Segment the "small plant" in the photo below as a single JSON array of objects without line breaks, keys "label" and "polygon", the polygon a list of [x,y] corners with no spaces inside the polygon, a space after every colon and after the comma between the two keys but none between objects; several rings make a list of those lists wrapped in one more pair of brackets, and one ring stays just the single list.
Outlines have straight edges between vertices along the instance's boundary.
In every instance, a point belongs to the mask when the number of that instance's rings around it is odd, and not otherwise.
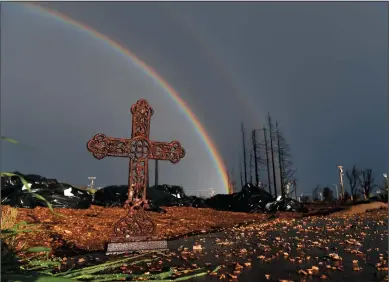
[{"label": "small plant", "polygon": [[19,221],[21,222],[16,223],[11,227],[7,229],[1,230],[1,239],[5,244],[6,242],[9,251],[16,251],[17,239],[17,235],[24,233],[27,233],[39,231],[41,231],[35,228],[36,226],[32,224],[30,224],[24,221]]},{"label": "small plant", "polygon": [[[50,261],[48,256],[51,250],[50,248],[42,247],[41,246],[25,249],[25,243],[18,247],[18,235],[23,233],[34,232],[39,232],[39,231],[34,224],[30,224],[24,221],[17,222],[17,216],[18,212],[16,208],[10,207],[3,207],[1,210],[1,248],[2,246],[1,259],[2,273],[8,272],[12,273],[16,273],[17,279],[18,280],[6,280],[9,281],[28,281],[27,277],[17,274],[21,270],[26,269],[25,267],[36,269],[41,268],[49,265],[53,266],[59,263]],[[0,177],[10,177],[14,176],[19,177],[24,187],[36,198],[46,203],[52,213],[58,216],[63,216],[63,215],[55,213],[50,203],[42,196],[33,192],[30,188],[30,184],[20,175],[7,172],[0,172]],[[13,139],[1,136],[1,139],[14,144],[26,146]],[[28,254],[34,253],[36,254],[26,260],[20,259],[19,256],[22,252]],[[42,252],[45,256],[43,260],[38,259],[42,256]],[[23,267],[20,262],[25,262]],[[53,281],[51,278],[46,281]],[[33,280],[39,281],[34,278]],[[61,279],[64,281],[67,279]]]}]

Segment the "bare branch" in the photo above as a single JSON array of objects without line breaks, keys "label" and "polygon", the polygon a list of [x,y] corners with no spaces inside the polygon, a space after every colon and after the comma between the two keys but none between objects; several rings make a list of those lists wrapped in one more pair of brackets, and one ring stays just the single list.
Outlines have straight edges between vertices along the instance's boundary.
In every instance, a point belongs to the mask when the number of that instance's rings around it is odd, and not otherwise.
[{"label": "bare branch", "polygon": [[287,143],[285,138],[280,130],[279,131],[278,123],[276,123],[277,150],[278,154],[278,164],[280,171],[281,187],[282,185],[281,189],[285,190],[288,184],[294,180],[294,178],[296,171],[293,167],[293,163],[291,157],[291,149],[289,144]]},{"label": "bare branch", "polygon": [[346,177],[348,178],[350,189],[350,191],[354,201],[356,200],[357,192],[357,184],[358,184],[361,172],[356,168],[356,165],[354,165],[351,171],[351,173],[348,169],[346,172]]},{"label": "bare branch", "polygon": [[359,175],[359,181],[363,195],[364,195],[365,200],[368,199],[369,196],[375,187],[374,183],[374,179],[372,175],[372,169],[362,169]]}]

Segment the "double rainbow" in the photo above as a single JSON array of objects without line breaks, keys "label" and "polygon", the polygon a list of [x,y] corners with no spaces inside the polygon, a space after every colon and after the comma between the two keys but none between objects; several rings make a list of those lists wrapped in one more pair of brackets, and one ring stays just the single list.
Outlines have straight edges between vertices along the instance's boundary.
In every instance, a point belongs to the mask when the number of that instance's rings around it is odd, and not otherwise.
[{"label": "double rainbow", "polygon": [[223,183],[224,189],[226,189],[227,193],[231,193],[228,176],[222,159],[215,145],[203,126],[195,115],[185,102],[179,95],[175,89],[170,85],[150,66],[149,66],[128,49],[118,43],[107,36],[82,23],[54,10],[34,4],[28,3],[23,4],[33,9],[35,9],[51,16],[58,21],[70,25],[83,31],[95,38],[106,43],[114,50],[125,56],[140,67],[144,72],[146,74],[157,82],[169,95],[172,99],[183,111],[187,116],[193,125],[197,134],[200,136],[202,141],[211,155],[219,175],[221,178]]}]

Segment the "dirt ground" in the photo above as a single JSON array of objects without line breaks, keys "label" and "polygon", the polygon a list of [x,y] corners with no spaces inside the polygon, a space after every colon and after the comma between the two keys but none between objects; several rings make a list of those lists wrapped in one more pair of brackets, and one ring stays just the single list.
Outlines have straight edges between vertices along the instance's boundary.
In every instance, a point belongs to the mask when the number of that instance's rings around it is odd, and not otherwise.
[{"label": "dirt ground", "polygon": [[373,202],[373,203],[362,204],[353,206],[351,206],[339,212],[335,213],[334,212],[334,216],[341,215],[352,215],[364,213],[368,211],[370,211],[382,209],[388,209],[388,203],[377,202]]},{"label": "dirt ground", "polygon": [[[49,209],[40,207],[33,209],[17,208],[18,212],[16,222],[23,221],[36,225],[37,232],[27,233],[18,235],[16,248],[38,246],[52,247],[53,255],[69,255],[94,251],[103,251],[112,236],[113,224],[127,212],[122,208],[106,208],[98,206],[93,206],[87,210],[64,209],[55,209],[55,212],[62,215],[61,217],[52,214]],[[206,233],[217,228],[228,228],[242,223],[251,222],[260,223],[267,222],[272,214],[254,214],[220,211],[187,207],[166,207],[167,213],[163,214],[148,212],[149,216],[154,220],[157,226],[157,237],[170,239],[194,233]],[[341,208],[330,205],[322,205],[320,206],[310,206],[310,212],[307,214],[287,212],[277,212],[276,218],[292,218],[296,219],[311,215],[319,215],[336,211]],[[352,207],[339,212],[350,214],[378,208],[387,208],[388,204],[378,203],[371,203]],[[9,206],[2,206],[2,209],[9,209]]]},{"label": "dirt ground", "polygon": [[[34,209],[19,208],[16,222],[23,221],[36,225],[36,229],[40,232],[26,233],[18,236],[20,242],[17,246],[24,244],[30,247],[35,246],[42,246],[51,247],[56,254],[58,254],[68,249],[81,252],[98,251],[104,250],[112,235],[114,223],[126,214],[126,210],[122,208],[106,208],[98,206],[91,206],[91,208],[85,210],[65,209],[54,209],[54,211],[63,217],[53,215],[48,208],[38,207]],[[254,214],[227,212],[217,211],[210,209],[203,209],[187,207],[166,207],[167,213],[163,214],[148,212],[148,215],[155,221],[157,228],[156,236],[162,238],[170,239],[174,238],[195,232],[204,233],[208,232],[215,228],[226,227],[230,227],[240,223],[249,222],[261,222],[267,219],[269,214]],[[9,209],[9,206],[2,206],[2,209]]]}]

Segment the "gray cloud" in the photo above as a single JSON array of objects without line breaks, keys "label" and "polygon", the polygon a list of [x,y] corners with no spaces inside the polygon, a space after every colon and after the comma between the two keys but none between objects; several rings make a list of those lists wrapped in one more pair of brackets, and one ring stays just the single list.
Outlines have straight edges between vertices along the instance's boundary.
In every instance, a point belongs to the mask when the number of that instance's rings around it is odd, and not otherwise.
[{"label": "gray cloud", "polygon": [[[197,115],[215,141],[228,167],[238,168],[240,149],[239,122],[244,120],[248,128],[261,126],[268,111],[279,121],[292,148],[301,189],[308,192],[318,183],[329,184],[337,182],[336,166],[341,163],[347,167],[355,163],[375,170],[378,178],[387,170],[388,142],[387,119],[387,60],[387,3],[70,3],[50,3],[49,6],[85,23],[126,46],[155,69],[176,89]],[[178,165],[163,164],[161,177],[164,182],[183,184],[189,192],[221,185],[208,152],[188,121],[164,91],[140,71],[133,63],[103,44],[79,31],[17,4],[8,3],[3,7],[2,40],[2,134],[25,140],[40,149],[41,155],[34,151],[22,152],[17,148],[4,144],[2,162],[3,167],[45,174],[77,183],[85,182],[88,175],[97,175],[102,183],[125,183],[127,170],[126,160],[111,159],[98,162],[85,150],[85,141],[95,133],[101,131],[113,136],[122,136],[130,133],[129,105],[140,97],[148,98],[156,110],[152,126],[152,138],[164,140],[178,139],[188,148],[188,156]],[[56,148],[55,143],[60,146],[61,158],[54,155]]]}]

